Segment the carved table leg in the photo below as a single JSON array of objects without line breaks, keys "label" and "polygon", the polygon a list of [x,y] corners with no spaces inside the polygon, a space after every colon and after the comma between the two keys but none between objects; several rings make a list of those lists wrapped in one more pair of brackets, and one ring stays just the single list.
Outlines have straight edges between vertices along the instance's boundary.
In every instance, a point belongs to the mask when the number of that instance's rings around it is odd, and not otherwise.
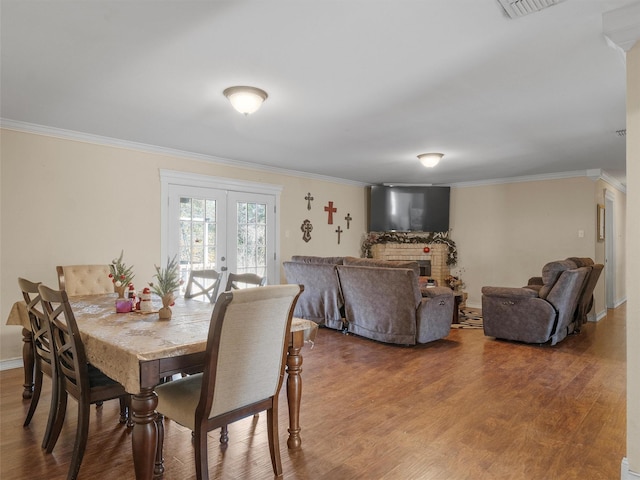
[{"label": "carved table leg", "polygon": [[34,365],[34,360],[33,337],[30,329],[22,328],[23,342],[23,347],[22,352],[23,358],[24,378],[23,391],[22,395],[23,399],[31,399],[33,391]]},{"label": "carved table leg", "polygon": [[156,409],[158,401],[156,393],[150,388],[144,388],[140,393],[133,396],[132,403],[133,418],[135,423],[132,432],[132,444],[133,456],[136,478],[138,480],[152,480],[154,473],[155,462],[158,442],[158,431],[156,421]]},{"label": "carved table leg", "polygon": [[288,349],[287,364],[287,393],[289,413],[289,437],[287,441],[288,448],[295,450],[301,447],[300,429],[299,422],[300,403],[302,391],[301,368],[303,360],[300,351],[304,343],[304,333],[301,331],[292,332],[292,342]]},{"label": "carved table leg", "polygon": [[157,414],[155,423],[156,423],[158,434],[158,438],[156,450],[155,466],[154,471],[154,475],[160,476],[164,473],[163,456],[164,430],[164,415]]}]

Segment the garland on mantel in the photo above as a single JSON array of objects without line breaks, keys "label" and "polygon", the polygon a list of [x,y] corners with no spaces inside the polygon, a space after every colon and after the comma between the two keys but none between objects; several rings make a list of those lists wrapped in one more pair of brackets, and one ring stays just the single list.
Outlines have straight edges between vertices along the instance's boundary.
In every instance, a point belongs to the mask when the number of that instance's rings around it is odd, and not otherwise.
[{"label": "garland on mantel", "polygon": [[448,238],[448,232],[431,232],[424,236],[410,234],[397,232],[370,232],[363,241],[361,246],[362,256],[366,258],[372,258],[371,248],[377,244],[396,243],[407,244],[444,244],[448,246],[447,265],[454,266],[457,264],[457,248],[455,242]]}]

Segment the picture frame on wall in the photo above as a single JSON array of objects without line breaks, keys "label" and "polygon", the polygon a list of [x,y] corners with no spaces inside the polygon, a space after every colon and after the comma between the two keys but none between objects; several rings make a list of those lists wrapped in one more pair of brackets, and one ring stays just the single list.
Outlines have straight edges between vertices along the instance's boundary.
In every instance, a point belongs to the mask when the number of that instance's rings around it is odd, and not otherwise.
[{"label": "picture frame on wall", "polygon": [[597,241],[605,241],[605,207],[601,204],[597,204]]}]

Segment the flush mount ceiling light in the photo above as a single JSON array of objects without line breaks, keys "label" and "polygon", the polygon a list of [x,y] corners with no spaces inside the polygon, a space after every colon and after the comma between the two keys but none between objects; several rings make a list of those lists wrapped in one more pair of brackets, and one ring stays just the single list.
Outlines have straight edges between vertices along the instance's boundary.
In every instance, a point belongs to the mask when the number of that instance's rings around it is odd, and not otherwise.
[{"label": "flush mount ceiling light", "polygon": [[262,104],[268,97],[267,93],[259,88],[247,86],[235,86],[227,88],[222,92],[228,98],[232,105],[237,111],[246,115],[253,113],[259,109]]},{"label": "flush mount ceiling light", "polygon": [[439,162],[444,155],[445,154],[439,153],[426,153],[418,155],[418,158],[423,165],[430,168],[435,167]]}]

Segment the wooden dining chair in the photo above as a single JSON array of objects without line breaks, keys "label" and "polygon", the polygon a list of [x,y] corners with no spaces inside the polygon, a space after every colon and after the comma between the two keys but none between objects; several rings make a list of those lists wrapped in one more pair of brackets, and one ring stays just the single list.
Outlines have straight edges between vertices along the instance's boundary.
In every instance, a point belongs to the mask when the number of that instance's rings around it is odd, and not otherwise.
[{"label": "wooden dining chair", "polygon": [[127,415],[122,415],[123,411],[129,412],[131,396],[125,391],[123,386],[106,375],[94,366],[88,363],[83,342],[65,290],[55,290],[39,284],[38,289],[45,314],[48,320],[56,363],[58,398],[50,441],[47,447],[48,454],[52,451],[60,434],[65,418],[68,393],[77,400],[78,408],[76,437],[67,480],[73,480],[77,478],[88,439],[90,404],[118,398],[121,406],[121,414],[120,423],[127,423]]},{"label": "wooden dining chair", "polygon": [[111,272],[108,265],[68,265],[64,266],[57,266],[56,269],[58,277],[59,289],[66,291],[68,296],[87,295],[114,293],[114,288],[113,281],[109,276]]},{"label": "wooden dining chair", "polygon": [[190,273],[184,295],[185,300],[201,296],[206,297],[210,303],[215,303],[217,298],[221,279],[221,274],[213,269],[206,270],[192,270]]},{"label": "wooden dining chair", "polygon": [[262,411],[267,411],[267,425],[269,449],[273,470],[276,475],[282,475],[278,433],[278,395],[283,381],[289,336],[294,306],[304,287],[297,285],[276,285],[222,293],[215,304],[209,328],[203,373],[188,376],[156,387],[158,398],[157,412],[193,431],[197,480],[208,480],[207,441],[207,432]]},{"label": "wooden dining chair", "polygon": [[239,274],[233,273],[229,273],[225,289],[227,291],[237,290],[243,287],[239,285],[260,287],[266,285],[267,280],[266,277],[262,277],[254,273],[245,273]]},{"label": "wooden dining chair", "polygon": [[23,426],[29,426],[39,401],[43,383],[43,376],[46,375],[52,380],[51,401],[48,419],[42,443],[42,448],[47,448],[50,440],[56,406],[58,401],[58,392],[55,367],[55,361],[48,320],[45,313],[41,309],[41,299],[38,289],[39,283],[32,282],[23,278],[18,278],[18,283],[23,295],[27,308],[32,336],[32,346],[34,354],[34,388],[29,408]]}]

